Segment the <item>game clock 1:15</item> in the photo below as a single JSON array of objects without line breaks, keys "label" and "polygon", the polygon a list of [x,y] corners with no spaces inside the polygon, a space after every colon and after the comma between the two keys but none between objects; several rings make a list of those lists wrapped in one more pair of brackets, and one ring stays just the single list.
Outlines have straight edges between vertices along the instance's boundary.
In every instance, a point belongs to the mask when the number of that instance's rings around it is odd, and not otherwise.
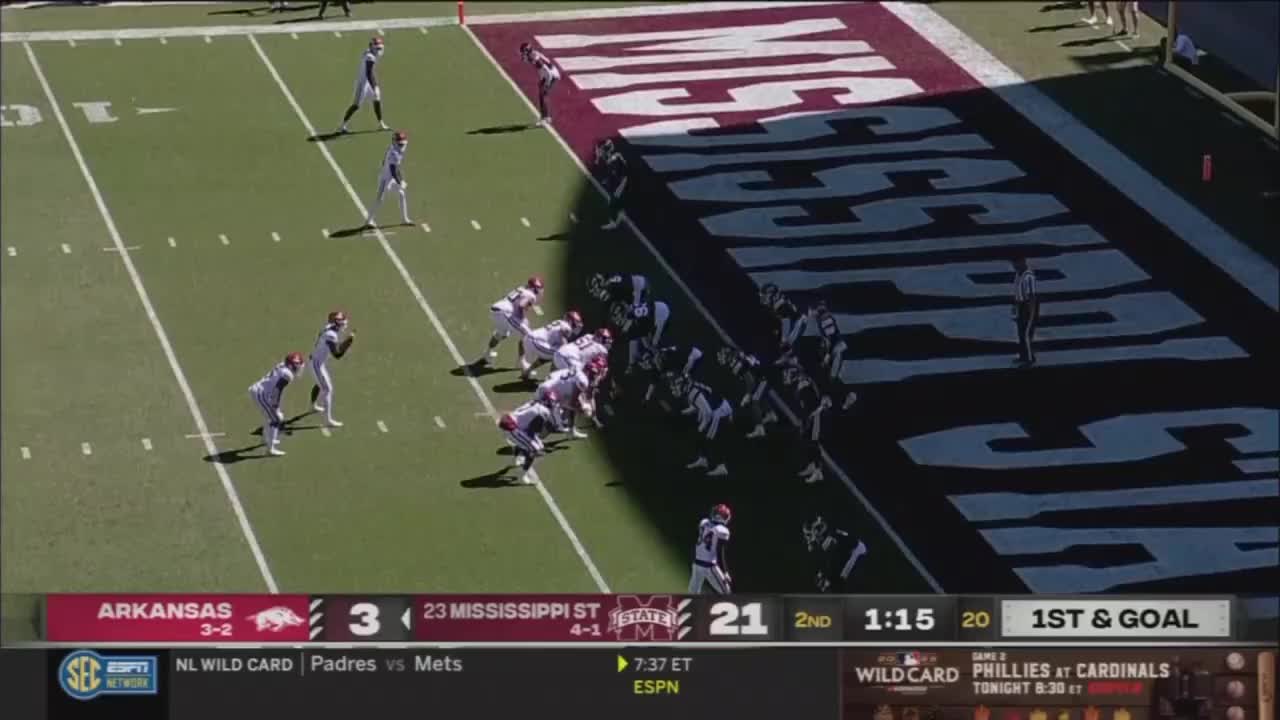
[{"label": "game clock 1:15", "polygon": [[954,602],[944,597],[933,598],[926,596],[902,597],[875,597],[849,598],[846,607],[846,633],[849,641],[894,640],[917,641],[946,641],[955,639]]}]

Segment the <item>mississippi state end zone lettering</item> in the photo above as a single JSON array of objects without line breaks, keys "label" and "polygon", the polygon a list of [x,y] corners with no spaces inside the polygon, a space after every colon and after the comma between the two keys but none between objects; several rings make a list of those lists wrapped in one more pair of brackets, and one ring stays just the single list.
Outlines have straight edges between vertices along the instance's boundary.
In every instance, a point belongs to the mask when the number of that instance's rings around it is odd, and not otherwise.
[{"label": "mississippi state end zone lettering", "polygon": [[[599,137],[620,137],[637,173],[628,213],[732,335],[751,347],[761,335],[752,290],[771,281],[804,306],[820,294],[827,299],[850,346],[840,375],[863,399],[829,431],[828,448],[947,590],[1254,592],[1280,583],[1277,573],[1277,398],[1266,368],[1275,366],[1274,313],[1212,262],[1190,250],[1175,231],[1179,220],[1147,215],[883,6],[852,4],[541,24],[475,26],[474,31],[526,94],[536,92],[513,49],[531,37],[564,71],[556,128],[584,161]],[[1042,305],[1035,369],[1014,369],[1015,329],[1010,313],[1013,256],[1030,258]]]}]

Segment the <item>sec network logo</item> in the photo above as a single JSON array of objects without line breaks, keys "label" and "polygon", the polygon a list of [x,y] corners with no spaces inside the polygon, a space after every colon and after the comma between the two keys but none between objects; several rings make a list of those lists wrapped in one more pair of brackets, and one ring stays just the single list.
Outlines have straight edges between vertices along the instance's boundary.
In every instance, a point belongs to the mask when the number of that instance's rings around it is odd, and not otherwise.
[{"label": "sec network logo", "polygon": [[58,668],[58,680],[63,690],[71,697],[78,700],[90,700],[100,695],[145,695],[158,693],[158,659],[154,656],[117,656],[105,657],[89,650],[80,650],[67,655]]}]

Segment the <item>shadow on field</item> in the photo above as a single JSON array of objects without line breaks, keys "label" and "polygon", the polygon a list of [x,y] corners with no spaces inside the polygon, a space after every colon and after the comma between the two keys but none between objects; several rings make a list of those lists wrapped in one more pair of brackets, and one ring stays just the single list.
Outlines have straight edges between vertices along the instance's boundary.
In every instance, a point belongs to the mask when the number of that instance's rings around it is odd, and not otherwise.
[{"label": "shadow on field", "polygon": [[530,123],[522,124],[508,124],[475,129],[467,131],[467,135],[486,135],[501,134],[521,132],[534,128],[536,124]]},{"label": "shadow on field", "polygon": [[[814,173],[942,155],[1007,158],[1028,175],[982,187],[983,192],[1051,192],[1073,212],[1088,209],[1086,219],[1144,267],[1169,267],[1157,240],[1133,242],[1135,212],[1129,200],[984,89],[894,102],[907,110],[947,108],[962,121],[916,131],[886,128],[882,120],[856,117],[857,109],[772,122],[767,133],[759,125],[718,128],[719,146],[677,141],[638,146],[614,136],[630,167],[627,212],[738,345],[766,359],[772,355],[756,284],[718,242],[708,239],[701,218],[771,203],[804,208],[777,225],[857,223],[850,204],[939,192],[932,184],[947,176],[936,168],[867,171],[865,190],[824,193]],[[616,476],[602,481],[645,514],[676,560],[688,562],[694,527],[714,503],[728,503],[734,510],[733,570],[737,592],[812,592],[813,559],[804,552],[800,524],[820,511],[832,524],[866,538],[871,553],[858,564],[852,591],[885,593],[928,591],[877,522],[829,467],[825,481],[808,486],[796,477],[804,462],[799,430],[783,419],[760,441],[741,438],[749,427],[729,426],[722,451],[731,473],[722,479],[683,467],[696,456],[693,421],[623,399],[616,403],[620,416],[592,434],[611,460]],[[987,392],[1017,393],[1009,388],[937,380],[923,396],[908,383],[856,386],[862,401],[842,415],[838,393],[823,445],[843,459],[856,484],[950,591],[1025,591],[1004,560],[986,567],[993,550],[949,505],[937,476],[911,464],[897,442],[926,428],[968,425]],[[1242,131],[1208,108],[1188,109],[1189,98],[1175,81],[1142,66],[1049,79],[1035,85],[1167,183],[1274,259],[1258,194],[1273,160],[1254,133]],[[582,221],[555,237],[564,243],[564,268],[554,276],[567,306],[580,310],[590,331],[607,322],[606,309],[587,294],[588,279],[595,273],[644,273],[655,297],[672,308],[662,344],[693,342],[706,353],[700,373],[721,394],[732,396],[736,388],[715,365],[719,336],[629,230],[598,231],[607,214],[597,187],[583,181],[570,208]],[[874,267],[870,254],[801,263],[783,260],[786,246],[902,240],[994,232],[969,215],[978,206],[929,208],[930,232],[819,235],[779,240],[733,238],[742,248],[778,246],[779,260],[756,254],[754,269],[821,271]],[[899,312],[928,306],[887,280],[857,284],[833,279],[823,292],[787,291],[803,310],[822,296],[843,313]],[[1201,154],[1212,151],[1233,169],[1218,186],[1206,187],[1198,182]],[[677,199],[665,183],[747,171],[757,178],[714,177],[700,189],[701,199]],[[1027,254],[1036,246],[1013,246],[954,253],[954,259],[1009,262],[1010,253]],[[484,383],[487,389],[508,392],[513,368]],[[575,150],[589,163],[590,141],[569,130]],[[996,153],[965,147],[976,133],[996,145]],[[610,368],[625,367],[626,342],[617,342]],[[759,198],[756,205],[726,198],[729,191]],[[850,358],[857,359],[860,336],[849,336]],[[866,151],[871,143],[895,143],[894,150]],[[928,263],[918,255],[907,255],[900,266]],[[802,199],[765,199],[774,190]],[[1015,352],[1012,322],[1007,352]],[[821,124],[839,134],[813,130]]]},{"label": "shadow on field", "polygon": [[[254,444],[245,446],[240,448],[224,450],[216,455],[207,455],[202,458],[204,461],[227,465],[233,464],[247,460],[261,460],[270,457],[265,451],[264,443],[259,442]],[[256,450],[261,450],[260,453],[248,454]],[[257,434],[261,434],[260,429]]]}]

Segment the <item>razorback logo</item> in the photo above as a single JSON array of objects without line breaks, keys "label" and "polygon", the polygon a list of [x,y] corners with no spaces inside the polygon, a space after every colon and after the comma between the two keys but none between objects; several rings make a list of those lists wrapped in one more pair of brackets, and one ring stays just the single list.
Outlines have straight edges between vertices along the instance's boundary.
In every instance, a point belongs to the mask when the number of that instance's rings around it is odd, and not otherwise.
[{"label": "razorback logo", "polygon": [[279,632],[288,627],[295,627],[303,625],[304,620],[290,608],[283,606],[275,606],[251,615],[246,619],[254,621],[256,630],[260,632],[266,631]]}]

